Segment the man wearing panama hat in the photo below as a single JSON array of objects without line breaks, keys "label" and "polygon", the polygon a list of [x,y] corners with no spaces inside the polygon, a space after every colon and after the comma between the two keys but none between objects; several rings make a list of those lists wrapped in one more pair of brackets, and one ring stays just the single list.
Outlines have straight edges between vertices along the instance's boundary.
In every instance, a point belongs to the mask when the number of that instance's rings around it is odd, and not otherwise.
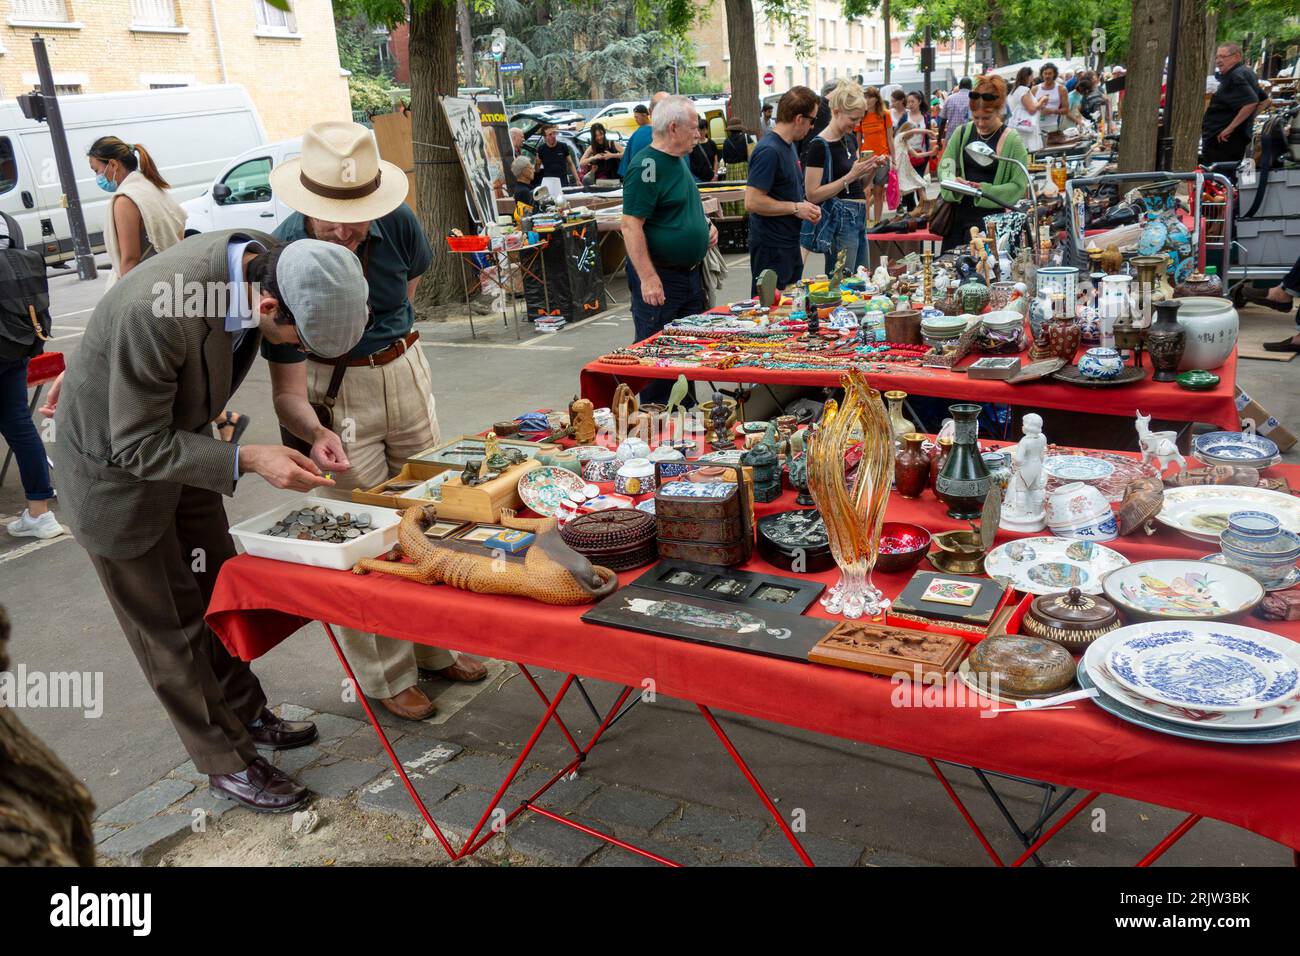
[{"label": "man wearing panama hat", "polygon": [[[329,122],[313,125],[303,137],[301,157],[284,162],[270,174],[275,197],[295,211],[274,233],[283,240],[315,238],[346,247],[360,258],[369,286],[370,321],[359,343],[344,358],[333,360],[269,344],[262,346],[270,365],[275,408],[283,427],[310,448],[310,457],[321,468],[333,473],[340,488],[374,487],[398,472],[407,458],[439,442],[430,368],[418,344],[412,300],[420,278],[432,262],[432,251],[415,214],[405,203],[407,179],[400,167],[380,159],[371,131],[352,122]],[[343,647],[362,690],[399,717],[419,720],[433,715],[435,707],[417,685],[421,669],[457,681],[479,681],[487,674],[481,662],[467,656],[458,659],[448,651],[340,627]]]}]

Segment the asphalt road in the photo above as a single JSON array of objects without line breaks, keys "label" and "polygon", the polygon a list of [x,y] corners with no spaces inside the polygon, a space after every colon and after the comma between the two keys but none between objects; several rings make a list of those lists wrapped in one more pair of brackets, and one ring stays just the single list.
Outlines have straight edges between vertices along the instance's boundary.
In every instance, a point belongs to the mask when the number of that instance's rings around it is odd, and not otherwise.
[{"label": "asphalt road", "polygon": [[[12,657],[30,670],[102,672],[104,685],[103,716],[89,719],[75,709],[27,709],[21,715],[90,788],[101,808],[112,806],[187,759],[127,646],[83,550],[69,536],[40,542],[0,535],[0,598],[13,620]],[[915,858],[980,864],[983,858],[965,826],[916,758],[737,718],[727,724],[757,766],[832,824],[826,832]],[[496,317],[475,318],[479,338],[473,339],[467,322],[421,323],[422,344],[433,372],[443,436],[475,431],[528,409],[563,406],[576,392],[578,369],[591,358],[633,339],[625,286],[620,278],[611,286],[618,301],[608,312],[557,335],[516,334]],[[758,815],[753,796],[703,724],[684,706],[668,703],[653,716],[633,715],[619,727],[602,771],[620,781]],[[290,639],[255,666],[273,703],[293,702],[310,708],[361,717],[358,705],[341,702],[339,666],[317,631]],[[1104,797],[1114,821],[1106,837],[1082,825],[1062,843],[1064,856],[1095,863],[1132,863],[1181,818],[1177,813]],[[1206,821],[1163,860],[1169,864],[1290,865],[1290,853],[1275,844],[1226,825]],[[467,746],[489,748],[527,733],[533,719],[528,694],[493,709],[474,702],[446,724],[445,733]],[[50,345],[75,362],[80,340],[105,281],[81,282],[73,274],[51,279],[55,335]],[[277,442],[266,367],[261,361],[230,404],[253,418],[245,442]],[[1287,363],[1242,362],[1242,382],[1256,394],[1279,396],[1274,413],[1284,418],[1296,400]],[[288,495],[248,476],[226,506],[232,523],[271,508]],[[15,467],[0,490],[0,515],[13,516],[24,506]],[[722,299],[738,299],[748,288],[747,264],[735,256]],[[993,810],[969,778],[958,789],[986,823],[994,823]],[[1021,791],[1011,805],[1031,817],[1036,797]],[[690,772],[673,762],[684,747]]]}]

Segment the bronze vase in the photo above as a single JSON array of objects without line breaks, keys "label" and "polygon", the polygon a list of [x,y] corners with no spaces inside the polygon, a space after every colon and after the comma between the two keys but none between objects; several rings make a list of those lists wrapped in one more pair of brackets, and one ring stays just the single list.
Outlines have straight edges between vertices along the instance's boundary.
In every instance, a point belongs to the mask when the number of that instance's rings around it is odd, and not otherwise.
[{"label": "bronze vase", "polygon": [[909,433],[902,436],[903,447],[897,454],[895,460],[895,486],[898,494],[906,498],[920,498],[929,482],[931,461],[922,448],[924,436],[917,433]]},{"label": "bronze vase", "polygon": [[1154,381],[1172,382],[1177,380],[1177,369],[1185,348],[1186,333],[1177,320],[1177,312],[1182,303],[1178,299],[1159,302],[1155,304],[1156,319],[1146,333],[1146,348],[1155,371],[1152,377]]},{"label": "bronze vase", "polygon": [[953,446],[938,475],[935,488],[937,497],[948,506],[947,513],[949,517],[964,520],[975,520],[981,517],[983,505],[991,486],[992,478],[980,454],[977,442],[978,419],[981,409],[979,404],[958,404],[949,407],[955,427]]}]

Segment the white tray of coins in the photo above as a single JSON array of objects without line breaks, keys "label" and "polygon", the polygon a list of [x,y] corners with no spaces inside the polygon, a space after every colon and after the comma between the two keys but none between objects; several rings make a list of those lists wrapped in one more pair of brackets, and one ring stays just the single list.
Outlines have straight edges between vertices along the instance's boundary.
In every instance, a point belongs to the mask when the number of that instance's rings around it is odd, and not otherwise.
[{"label": "white tray of coins", "polygon": [[396,545],[400,512],[393,509],[309,496],[292,505],[282,505],[231,527],[230,532],[240,551],[254,556],[337,570],[349,570],[361,559],[377,557]]}]

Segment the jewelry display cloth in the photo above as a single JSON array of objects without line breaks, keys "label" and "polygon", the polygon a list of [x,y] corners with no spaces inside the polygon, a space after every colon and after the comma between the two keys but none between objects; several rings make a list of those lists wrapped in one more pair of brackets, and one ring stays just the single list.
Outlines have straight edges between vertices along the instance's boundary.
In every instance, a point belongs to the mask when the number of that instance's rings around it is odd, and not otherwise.
[{"label": "jewelry display cloth", "polygon": [[[1233,746],[1176,738],[1127,724],[1085,701],[1068,710],[990,716],[977,706],[897,706],[899,691],[891,680],[840,668],[789,661],[582,622],[589,605],[562,608],[509,596],[485,596],[445,586],[429,586],[382,575],[357,575],[241,555],[223,564],[206,618],[231,653],[248,662],[260,657],[312,620],[319,620],[407,640],[638,687],[649,677],[660,694],[785,725],[947,761],[1148,802],[1225,821],[1300,849],[1300,742],[1257,746]],[[1120,538],[1107,544],[1132,560],[1201,557],[1210,548],[1162,526],[1155,535]],[[917,500],[891,495],[885,521],[916,522],[934,532],[967,526],[947,518],[944,506],[928,490]],[[1268,622],[1250,616],[1241,622],[1300,641],[1300,622]],[[891,598],[901,592],[911,574],[874,574],[875,583]],[[795,508],[793,491],[755,506],[758,517]],[[789,575],[757,557],[741,567],[750,572]],[[1300,488],[1300,466],[1277,466],[1270,471]],[[832,585],[839,574],[833,570],[810,576]],[[630,584],[644,569],[621,573],[620,584]],[[1024,536],[999,530],[996,544]],[[817,602],[807,613],[829,618]]]}]

